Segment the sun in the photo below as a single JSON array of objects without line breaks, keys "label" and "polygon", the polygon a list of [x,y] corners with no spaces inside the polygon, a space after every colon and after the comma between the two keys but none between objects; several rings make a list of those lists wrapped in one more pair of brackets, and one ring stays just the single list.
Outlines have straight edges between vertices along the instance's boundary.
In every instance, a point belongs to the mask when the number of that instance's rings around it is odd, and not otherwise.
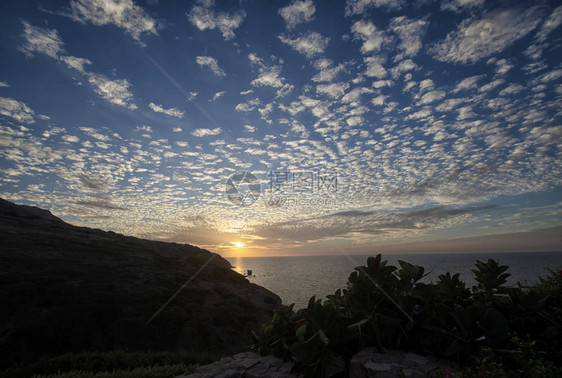
[{"label": "sun", "polygon": [[244,247],[244,243],[242,242],[231,242],[232,245],[237,248],[241,248]]}]

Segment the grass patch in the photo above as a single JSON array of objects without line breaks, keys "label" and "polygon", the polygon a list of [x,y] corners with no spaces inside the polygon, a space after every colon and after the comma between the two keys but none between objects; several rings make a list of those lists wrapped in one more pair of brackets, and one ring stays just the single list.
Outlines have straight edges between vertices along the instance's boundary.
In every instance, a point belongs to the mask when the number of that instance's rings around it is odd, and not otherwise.
[{"label": "grass patch", "polygon": [[83,378],[160,378],[169,378],[177,375],[194,373],[199,366],[200,365],[195,365],[175,364],[175,365],[139,367],[129,370],[124,370],[104,371],[95,373],[90,371],[80,370],[72,370],[68,372],[62,373],[43,375],[34,375],[33,378],[74,378],[78,377]]},{"label": "grass patch", "polygon": [[174,364],[175,365],[142,367],[138,367],[131,370],[121,370],[98,372],[94,372],[82,370],[72,370],[68,372],[44,375],[34,375],[33,378],[74,378],[78,377],[83,378],[160,378],[168,378],[183,374],[189,374],[195,372],[195,371],[199,365]]},{"label": "grass patch", "polygon": [[182,351],[174,352],[137,352],[113,351],[111,352],[101,352],[67,353],[59,356],[48,358],[43,358],[32,364],[24,366],[12,367],[0,373],[0,377],[4,378],[35,377],[94,377],[98,378],[105,377],[169,377],[194,371],[197,367],[212,362],[219,357],[202,353],[194,353]]}]

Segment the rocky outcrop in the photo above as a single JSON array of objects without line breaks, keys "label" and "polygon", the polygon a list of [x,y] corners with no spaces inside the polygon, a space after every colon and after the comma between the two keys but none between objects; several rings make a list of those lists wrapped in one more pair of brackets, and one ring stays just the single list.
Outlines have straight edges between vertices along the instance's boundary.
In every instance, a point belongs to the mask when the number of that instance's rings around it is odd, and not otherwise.
[{"label": "rocky outcrop", "polygon": [[388,350],[384,353],[379,353],[376,348],[365,348],[354,356],[350,363],[350,378],[365,378],[369,377],[396,378],[402,377],[419,378],[443,376],[450,368],[448,362],[411,353],[406,353],[393,350]]},{"label": "rocky outcrop", "polygon": [[[402,378],[406,377],[415,378],[440,377],[448,376],[447,373],[454,373],[447,361],[440,360],[411,353],[406,353],[389,349],[384,353],[379,353],[376,348],[365,348],[354,356],[350,363],[349,378],[366,378],[370,377],[389,378]],[[213,377],[230,378],[256,378],[260,377],[279,378],[289,378],[300,377],[304,375],[297,372],[292,372],[293,364],[271,356],[261,356],[254,353],[240,353],[233,356],[223,358],[219,361],[201,367],[193,374],[178,376],[174,378],[209,378]]]},{"label": "rocky outcrop", "polygon": [[[190,245],[150,241],[68,224],[46,210],[14,204],[0,199],[0,336],[1,367],[67,352],[122,350],[170,350],[181,349],[222,354],[239,352],[252,343],[251,331],[270,318],[273,311],[281,302],[277,295],[250,282],[232,270],[230,264],[218,255]],[[156,317],[147,322],[175,292],[188,282],[185,287]]]},{"label": "rocky outcrop", "polygon": [[262,377],[279,378],[292,378],[301,377],[303,376],[291,373],[292,363],[284,361],[272,356],[261,356],[251,352],[241,353],[228,357],[224,357],[220,360],[208,365],[203,366],[198,369],[196,373],[185,375],[181,375],[174,378],[229,378],[258,378]]}]

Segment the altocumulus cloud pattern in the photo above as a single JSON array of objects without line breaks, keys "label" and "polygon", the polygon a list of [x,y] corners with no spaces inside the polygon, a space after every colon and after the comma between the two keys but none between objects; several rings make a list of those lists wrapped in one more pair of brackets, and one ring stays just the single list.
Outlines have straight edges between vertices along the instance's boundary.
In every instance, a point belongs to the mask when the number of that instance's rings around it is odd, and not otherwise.
[{"label": "altocumulus cloud pattern", "polygon": [[[149,238],[194,243],[211,248],[227,239],[227,235],[244,225],[248,247],[310,248],[326,239],[337,239],[350,246],[440,238],[444,229],[454,236],[526,231],[558,225],[561,219],[562,69],[560,64],[562,8],[556,1],[474,1],[408,2],[399,0],[295,1],[238,2],[213,0],[189,2],[93,0],[64,0],[38,4],[14,4],[1,14],[0,106],[0,197],[45,207],[69,222]],[[263,195],[241,211],[225,193],[224,182],[240,171],[251,172],[263,187],[271,171],[338,172],[338,197],[333,206],[296,206],[285,208],[268,206]],[[316,203],[321,193],[305,192],[297,203]]]}]

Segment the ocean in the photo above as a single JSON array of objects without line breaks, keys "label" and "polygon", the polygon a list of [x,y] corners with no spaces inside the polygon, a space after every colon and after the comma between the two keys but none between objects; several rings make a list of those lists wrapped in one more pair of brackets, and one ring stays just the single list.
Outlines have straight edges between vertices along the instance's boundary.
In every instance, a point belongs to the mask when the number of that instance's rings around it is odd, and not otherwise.
[{"label": "ocean", "polygon": [[[252,282],[269,289],[280,296],[284,304],[295,303],[295,309],[305,307],[313,294],[318,298],[324,298],[339,288],[345,288],[349,275],[356,266],[365,265],[369,255],[350,256],[344,255],[326,256],[251,257],[232,257],[226,258],[238,272],[243,274],[252,269],[252,276],[247,278]],[[547,275],[547,267],[558,272],[562,267],[562,252],[537,252],[535,253],[497,253],[485,254],[481,253],[467,254],[405,254],[383,255],[383,259],[388,260],[390,264],[398,266],[398,260],[403,260],[413,264],[421,265],[429,275],[425,277],[424,282],[436,281],[439,275],[447,272],[456,273],[461,273],[460,278],[470,287],[476,284],[471,271],[477,259],[486,262],[488,258],[496,259],[502,265],[509,265],[507,272],[511,274],[508,280],[508,285],[517,285],[517,282],[530,284],[536,281],[538,275]]]}]

